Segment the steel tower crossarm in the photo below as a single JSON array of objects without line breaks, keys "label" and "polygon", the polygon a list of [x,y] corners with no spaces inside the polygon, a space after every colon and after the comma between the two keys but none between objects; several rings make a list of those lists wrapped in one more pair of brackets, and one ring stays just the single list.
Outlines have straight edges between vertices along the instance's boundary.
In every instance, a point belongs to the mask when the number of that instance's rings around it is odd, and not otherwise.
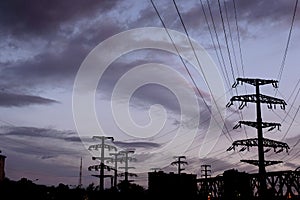
[{"label": "steel tower crossarm", "polygon": [[[243,162],[257,166],[259,165],[259,161],[257,160],[241,160],[239,161]],[[271,161],[265,160],[264,163],[265,166],[269,166],[277,164],[282,163],[282,161]]]},{"label": "steel tower crossarm", "polygon": [[[262,122],[261,127],[264,128],[269,128],[269,132],[270,131],[276,128],[276,126],[279,131],[280,129],[281,124],[280,123],[268,122]],[[233,127],[233,129],[237,129],[238,128],[242,126],[240,125],[245,125],[250,126],[256,128],[258,127],[258,125],[256,121],[239,121],[238,124]]]},{"label": "steel tower crossarm", "polygon": [[[234,104],[232,103],[235,101],[243,102],[242,103],[239,107],[239,109],[241,109],[249,103],[256,103],[258,102],[268,104],[268,108],[272,108],[272,104],[273,105],[279,104],[281,109],[285,110],[285,107],[287,104],[284,100],[277,98],[261,94],[258,95],[254,94],[250,94],[248,95],[233,96],[229,102],[226,106],[229,107]],[[259,97],[259,100],[256,98]],[[276,108],[275,106],[274,108]]]},{"label": "steel tower crossarm", "polygon": [[[240,146],[252,147],[257,146],[259,145],[258,138],[248,138],[250,139],[241,140],[237,140],[232,143],[232,146],[227,149],[229,151],[233,149],[235,149],[235,147]],[[276,149],[277,148],[286,149],[287,153],[289,148],[290,150],[290,148],[286,143],[269,139],[265,138],[263,138],[263,147],[268,147]]]},{"label": "steel tower crossarm", "polygon": [[259,85],[261,85],[272,84],[274,88],[278,88],[278,81],[276,80],[269,80],[261,79],[255,78],[257,79],[251,78],[237,78],[235,83],[231,86],[234,88],[239,84],[241,84],[246,83],[254,86]]}]

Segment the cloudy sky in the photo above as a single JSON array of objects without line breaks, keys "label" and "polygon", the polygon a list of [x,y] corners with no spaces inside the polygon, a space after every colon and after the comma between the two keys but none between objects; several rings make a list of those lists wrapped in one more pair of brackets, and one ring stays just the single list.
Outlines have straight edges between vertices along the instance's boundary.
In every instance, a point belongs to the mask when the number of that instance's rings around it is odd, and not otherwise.
[{"label": "cloudy sky", "polygon": [[[300,46],[300,20],[299,5],[294,17],[295,0],[242,1],[234,0],[206,1],[176,1],[176,6],[170,0],[156,1],[145,0],[139,1],[130,0],[68,1],[13,0],[0,2],[0,112],[0,149],[7,157],[6,176],[14,180],[26,177],[33,180],[38,179],[38,183],[51,185],[61,183],[73,185],[78,184],[80,158],[83,158],[83,184],[99,183],[86,168],[97,163],[91,159],[93,153],[87,150],[88,145],[97,144],[92,135],[102,135],[113,136],[115,140],[111,145],[117,146],[119,150],[128,148],[135,149],[136,162],[130,164],[137,168],[130,171],[140,174],[135,182],[147,186],[147,172],[152,168],[162,168],[166,171],[176,171],[176,167],[168,165],[174,160],[172,156],[186,155],[189,164],[186,168],[186,173],[196,173],[200,176],[200,164],[212,164],[212,175],[221,174],[224,170],[232,168],[251,173],[258,172],[256,167],[241,163],[239,159],[256,159],[257,148],[246,151],[227,152],[226,149],[236,140],[256,137],[256,131],[251,128],[231,129],[240,120],[255,120],[255,107],[250,104],[242,110],[238,110],[238,103],[228,108],[224,107],[233,95],[250,94],[254,92],[254,88],[250,86],[239,86],[235,89],[230,88],[237,77],[244,77],[280,80],[278,89],[274,89],[271,85],[261,87],[262,92],[267,95],[285,99],[287,105],[285,110],[278,109],[268,110],[266,104],[262,106],[264,120],[283,124],[279,130],[265,131],[265,137],[287,142],[291,149],[289,155],[284,152],[277,154],[272,150],[265,154],[266,158],[272,160],[283,160],[284,164],[268,167],[267,170],[292,170],[299,166],[300,137],[299,133],[300,117],[298,113],[300,102],[299,94],[300,86],[299,50]],[[185,35],[202,47],[215,65],[215,69],[199,65],[193,66],[188,58],[180,59],[183,54],[151,48],[146,48],[123,53],[107,65],[94,90],[80,91],[83,98],[92,91],[94,95],[94,114],[102,131],[97,131],[88,116],[80,115],[81,126],[74,119],[74,101],[75,83],[86,58],[93,52],[100,63],[124,47],[132,45],[131,41],[125,40],[110,46],[101,55],[95,49],[99,44],[120,33],[134,29],[158,26],[168,36],[164,27]],[[172,48],[181,46],[192,54],[194,46],[187,42],[183,44],[171,34],[171,39],[166,37]],[[122,108],[129,111],[136,131],[128,131],[126,117],[120,119]],[[192,95],[197,100],[195,105],[183,104],[179,97],[183,97],[187,94]],[[134,85],[148,79],[148,83],[136,88],[128,100],[128,106],[122,103]],[[80,85],[90,81],[92,75],[82,73]],[[133,41],[144,40],[148,33],[140,32]],[[146,128],[150,122],[157,122],[161,127],[154,126],[155,131]],[[163,43],[157,34],[150,35],[151,41]],[[218,94],[212,94],[212,88],[217,87],[220,82],[224,90],[218,90]],[[216,69],[218,74],[214,80],[207,80]],[[205,75],[201,74],[201,67],[208,68]],[[133,74],[136,67],[141,67],[138,75]],[[79,101],[84,105],[91,105],[91,101]],[[166,68],[150,63],[157,63],[170,66]],[[117,92],[117,101],[113,100],[113,92]],[[126,80],[125,84],[117,84],[120,79]],[[117,111],[112,108],[114,102],[118,107]],[[204,143],[210,144],[214,141],[208,150]],[[214,103],[218,104],[217,109],[213,108]],[[160,85],[161,81],[168,85]],[[99,63],[99,68],[105,68]]]}]

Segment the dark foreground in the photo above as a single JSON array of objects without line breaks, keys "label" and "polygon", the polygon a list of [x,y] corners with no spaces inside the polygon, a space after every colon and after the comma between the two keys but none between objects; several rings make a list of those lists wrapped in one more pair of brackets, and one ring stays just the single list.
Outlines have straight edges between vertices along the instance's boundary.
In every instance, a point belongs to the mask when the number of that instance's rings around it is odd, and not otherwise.
[{"label": "dark foreground", "polygon": [[[111,189],[107,189],[101,192],[92,184],[85,188],[75,187],[71,188],[67,185],[62,184],[62,183],[57,186],[51,186],[39,185],[32,182],[33,181],[23,178],[18,181],[14,181],[6,179],[0,183],[0,200],[18,200],[22,199],[39,200],[64,200],[68,199],[77,200],[96,200],[109,198],[112,199],[143,199],[147,200],[167,198],[168,199],[181,199],[185,200],[202,199],[209,199],[211,200],[216,198],[209,197],[205,195],[196,194],[196,195],[183,194],[179,194],[174,191],[173,194],[152,194],[148,191],[142,187],[136,184],[130,184],[120,183],[117,188]],[[266,199],[278,200],[285,199],[298,199],[300,200],[299,196],[275,198],[274,196]],[[238,196],[232,200],[243,199]],[[254,200],[258,198],[249,198],[244,199]],[[217,198],[221,200],[226,200],[226,198]]]}]

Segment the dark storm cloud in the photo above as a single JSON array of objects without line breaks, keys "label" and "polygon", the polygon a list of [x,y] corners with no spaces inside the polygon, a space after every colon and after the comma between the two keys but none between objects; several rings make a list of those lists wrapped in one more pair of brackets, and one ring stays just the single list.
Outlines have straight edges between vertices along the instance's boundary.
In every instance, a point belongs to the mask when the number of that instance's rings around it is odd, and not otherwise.
[{"label": "dark storm cloud", "polygon": [[[291,22],[295,1],[283,1],[279,0],[271,1],[251,0],[253,1],[235,1],[236,5],[237,17],[240,33],[244,37],[253,37],[253,34],[257,34],[257,31],[264,31],[265,33],[266,28],[278,28],[284,31],[289,27]],[[198,34],[204,29],[208,31],[203,12],[201,5],[199,1],[194,3],[194,6],[190,6],[190,9],[184,9],[184,6],[180,6],[179,1],[177,3],[182,14],[182,16],[187,27],[190,32],[194,32]],[[224,2],[226,3],[227,13],[229,22],[234,33],[236,28],[234,22],[235,24],[234,8],[233,1],[221,1],[222,14],[224,21],[226,29],[228,29],[225,9]],[[215,22],[216,28],[219,33],[219,37],[223,37],[222,21],[218,4],[218,1],[210,1],[210,5],[214,22]],[[213,27],[208,5],[206,0],[201,0],[204,6],[204,10],[208,18],[209,24],[213,32]],[[300,15],[296,15],[296,21],[300,19]],[[197,29],[193,28],[197,26]]]},{"label": "dark storm cloud", "polygon": [[[33,139],[29,140],[25,138],[20,137],[20,135],[11,135],[1,134],[1,139],[0,144],[3,151],[4,152],[15,152],[15,153],[27,155],[32,156],[43,159],[48,159],[57,157],[61,155],[75,155],[79,153],[79,151],[85,149],[79,145],[77,145],[78,150],[67,145],[65,141],[63,140],[60,142],[51,140],[52,142],[49,141],[51,138],[48,137],[48,141],[39,140],[38,136]],[[50,144],[55,144],[55,146],[54,146]],[[83,150],[82,153],[84,152]]]},{"label": "dark storm cloud", "polygon": [[50,155],[44,155],[46,156],[42,156],[41,159],[47,159],[54,158],[56,156]]},{"label": "dark storm cloud", "polygon": [[[88,153],[82,144],[80,139],[75,132],[71,131],[64,131],[53,129],[30,127],[1,126],[0,129],[0,134],[1,138],[0,143],[1,150],[8,156],[9,160],[13,163],[19,162],[19,160],[13,160],[12,157],[16,154],[20,156],[20,154],[25,156],[29,159],[40,159],[44,160],[51,159],[61,159],[58,157],[65,156],[71,156],[76,159],[82,156],[88,155]],[[29,162],[23,164],[26,165],[30,165]]]},{"label": "dark storm cloud", "polygon": [[[0,82],[2,87],[9,88],[25,89],[39,87],[43,87],[51,85],[51,87],[60,87],[66,84],[72,84],[78,70],[84,59],[93,48],[100,42],[113,34],[120,32],[120,27],[116,25],[112,25],[105,21],[101,26],[101,29],[91,26],[80,35],[72,39],[68,39],[64,37],[53,37],[54,42],[49,42],[48,46],[45,51],[40,52],[32,58],[13,62],[6,63],[1,70],[0,77]],[[86,36],[89,34],[93,36]],[[45,38],[47,41],[49,38]]]},{"label": "dark storm cloud", "polygon": [[54,33],[59,30],[61,25],[65,22],[79,20],[77,19],[88,17],[95,17],[96,13],[101,13],[111,9],[119,2],[115,1],[106,0],[108,1],[100,0],[96,1],[92,0],[80,1],[82,0],[69,1],[51,0],[53,1],[39,0],[32,0],[28,1],[24,0],[13,0],[9,1],[1,1],[0,6],[0,22],[1,29],[6,31],[3,33],[14,35],[14,36],[39,35]]},{"label": "dark storm cloud", "polygon": [[16,87],[23,88],[30,88],[36,85],[44,85],[60,83],[74,78],[76,71],[79,67],[81,62],[84,58],[86,51],[83,50],[80,45],[74,44],[70,44],[61,54],[57,54],[53,52],[44,52],[36,56],[32,59],[23,61],[21,62],[13,63],[8,67],[2,70],[0,77],[2,78],[2,85],[9,87],[12,85]]},{"label": "dark storm cloud", "polygon": [[125,148],[123,149],[130,148],[156,148],[161,146],[160,144],[151,142],[127,142],[117,141],[112,142],[117,146],[121,148]]},{"label": "dark storm cloud", "polygon": [[[51,1],[39,0],[33,0],[29,1],[21,0],[13,0],[9,1],[1,1],[0,6],[0,26],[5,27],[5,34],[20,35],[33,34],[38,35],[54,33],[60,29],[62,24],[68,22],[73,22],[83,18],[91,19],[104,13],[114,9],[121,11],[125,8],[120,6],[120,1],[102,0],[95,1],[91,0],[83,1],[79,0],[71,1],[63,1],[55,0]],[[287,1],[266,1],[254,0],[252,1],[236,1],[239,16],[240,20],[244,20],[257,23],[266,20],[277,22],[288,20],[291,16],[293,4]],[[141,1],[143,4],[147,4],[147,7],[130,14],[136,15],[136,21],[133,21],[129,26],[135,25],[145,26],[145,24],[151,25],[154,17],[158,19],[151,4],[147,0]],[[202,11],[200,1],[188,2],[194,5],[189,7],[192,9],[183,9],[179,1],[177,3],[183,14],[185,13],[186,21],[195,25],[202,24],[197,16],[202,16]],[[173,13],[172,18],[175,16],[175,9],[171,2],[165,3],[161,3],[158,1],[154,3],[160,8],[160,12],[164,15]],[[219,14],[217,2],[213,1],[211,4],[214,16],[218,16]],[[229,11],[228,13],[232,16],[233,12],[231,12],[233,8],[232,1],[226,1]],[[177,18],[170,20],[174,22],[178,20],[178,16]],[[204,9],[208,12],[206,4]],[[165,12],[166,8],[170,12]],[[202,0],[205,5],[206,1]],[[216,17],[217,22],[219,17]]]},{"label": "dark storm cloud", "polygon": [[11,136],[21,136],[39,138],[45,138],[60,139],[66,141],[75,142],[79,142],[81,141],[76,132],[72,131],[64,131],[53,129],[42,128],[32,127],[26,127],[6,126],[2,126],[0,129],[2,135]]},{"label": "dark storm cloud", "polygon": [[[236,1],[238,12],[242,19],[248,21],[248,22],[259,23],[265,22],[267,21],[275,23],[286,23],[287,26],[289,26],[291,21],[292,16],[294,7],[296,1],[280,1],[282,0],[266,1],[255,0],[253,1]],[[231,6],[233,5],[228,5]]]},{"label": "dark storm cloud", "polygon": [[[35,57],[19,62],[6,64],[6,68],[2,69],[1,74],[1,79],[2,85],[8,86],[32,87],[38,84],[53,84],[73,80],[78,69],[81,63],[87,54],[93,47],[106,38],[125,29],[124,25],[120,24],[112,16],[108,17],[104,13],[114,10],[122,10],[122,5],[117,1],[69,1],[65,2],[59,1],[34,1],[29,2],[13,0],[0,2],[0,23],[9,33],[2,33],[7,36],[11,33],[32,34],[38,34],[51,45],[45,51],[41,52]],[[288,22],[291,17],[292,5],[286,1],[271,2],[267,1],[255,1],[245,2],[237,2],[238,13],[240,22],[254,22],[258,24],[265,20],[274,21],[275,24],[281,21]],[[159,19],[150,3],[147,0],[147,6],[142,9],[128,15],[131,23],[125,27],[133,28],[148,26],[161,26]],[[196,30],[202,30],[202,28],[194,28],[203,23],[203,15],[199,1],[190,9],[183,9],[183,6],[179,6],[182,10],[183,17],[191,31]],[[71,23],[83,19],[90,21],[100,16],[104,16],[95,24],[84,28]],[[170,16],[167,17],[169,21],[178,22],[178,17],[175,12],[176,10],[165,5],[160,12],[165,13],[165,9],[169,9]],[[74,30],[78,29],[78,35],[70,40],[68,30],[64,29],[65,25],[70,25]],[[214,16],[218,16],[217,5],[215,1],[212,5]],[[55,35],[49,36],[49,30],[55,32],[62,31],[66,35]],[[217,27],[220,27],[220,17],[216,17]],[[63,44],[52,44],[56,41],[62,41]],[[231,1],[225,3],[232,9]],[[229,12],[231,21],[233,12]],[[132,20],[130,16],[136,15]],[[19,84],[21,79],[24,84]],[[115,14],[116,19],[119,14]],[[169,28],[174,28],[171,24]],[[182,31],[177,25],[178,30]],[[13,45],[13,41],[9,44]],[[119,68],[117,70],[123,70]]]},{"label": "dark storm cloud", "polygon": [[[62,144],[58,144],[51,146],[40,141],[30,140],[32,141],[1,136],[0,144],[1,148],[7,157],[6,161],[6,165],[5,169],[7,178],[15,180],[25,177],[33,180],[34,179],[39,178],[39,184],[58,184],[59,182],[68,183],[72,183],[72,179],[74,178],[77,180],[73,182],[75,183],[77,182],[78,166],[72,166],[68,161],[67,163],[66,158],[73,160],[78,160],[78,164],[81,156],[87,156],[86,151],[84,151],[84,147],[81,145],[76,145],[76,147],[71,148]],[[85,174],[85,171],[82,172]]]},{"label": "dark storm cloud", "polygon": [[[120,31],[120,24],[117,23],[114,18],[105,16],[114,6],[119,4],[119,1],[68,1],[64,2],[60,1],[29,1],[14,0],[12,1],[5,1],[0,3],[0,27],[2,31],[0,37],[5,41],[9,41],[4,51],[12,50],[8,54],[15,54],[15,58],[22,57],[22,55],[18,55],[14,49],[22,49],[22,51],[31,52],[36,48],[33,43],[38,46],[46,45],[46,48],[42,49],[26,59],[7,61],[0,61],[2,69],[0,74],[1,80],[1,86],[6,88],[33,89],[51,85],[55,87],[61,87],[62,84],[74,79],[77,71],[81,63],[90,50],[104,39]],[[79,20],[87,20],[87,22],[80,25],[76,24]],[[96,23],[90,21],[96,20]],[[75,36],[71,35],[76,32]]]},{"label": "dark storm cloud", "polygon": [[22,94],[11,93],[5,92],[0,92],[0,107],[19,107],[37,104],[47,104],[58,103],[58,101],[51,99],[46,98],[38,96]]}]

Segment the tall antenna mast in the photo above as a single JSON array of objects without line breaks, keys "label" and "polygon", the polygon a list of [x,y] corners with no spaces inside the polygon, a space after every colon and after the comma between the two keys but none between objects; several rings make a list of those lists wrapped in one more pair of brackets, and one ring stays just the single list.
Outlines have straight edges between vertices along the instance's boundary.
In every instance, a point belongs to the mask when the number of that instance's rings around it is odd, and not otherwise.
[{"label": "tall antenna mast", "polygon": [[81,156],[80,165],[80,169],[79,176],[79,180],[78,187],[81,188],[82,184],[82,158]]}]

